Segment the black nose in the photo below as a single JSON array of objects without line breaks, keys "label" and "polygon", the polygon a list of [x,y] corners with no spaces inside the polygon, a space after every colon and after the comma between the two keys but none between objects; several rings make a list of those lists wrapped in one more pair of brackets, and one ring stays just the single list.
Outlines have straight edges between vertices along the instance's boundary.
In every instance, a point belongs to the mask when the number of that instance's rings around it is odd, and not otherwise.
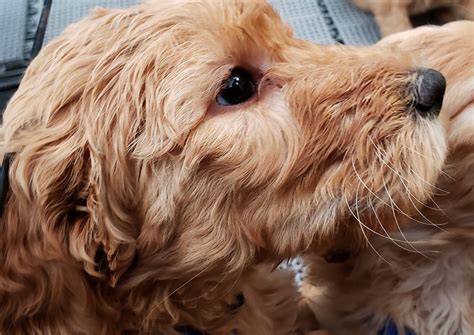
[{"label": "black nose", "polygon": [[413,98],[413,105],[417,113],[418,114],[424,117],[434,116],[434,117],[438,116],[441,108],[446,87],[446,81],[443,75],[438,71],[431,69],[418,70],[418,76],[414,83]]}]

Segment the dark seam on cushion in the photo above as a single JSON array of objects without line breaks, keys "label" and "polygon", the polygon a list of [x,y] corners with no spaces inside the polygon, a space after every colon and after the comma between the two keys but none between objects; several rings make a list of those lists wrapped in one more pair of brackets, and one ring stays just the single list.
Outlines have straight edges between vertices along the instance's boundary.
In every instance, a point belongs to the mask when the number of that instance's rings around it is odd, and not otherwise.
[{"label": "dark seam on cushion", "polygon": [[321,11],[323,18],[324,18],[324,22],[328,28],[333,39],[335,41],[341,44],[345,44],[345,43],[339,31],[339,30],[335,24],[333,19],[329,11],[325,2],[325,0],[317,0],[317,4]]},{"label": "dark seam on cushion", "polygon": [[40,9],[42,4],[39,4],[43,1],[39,0],[27,0],[26,20],[25,29],[24,57],[24,59],[30,59],[36,33],[37,27],[39,22],[41,10]]},{"label": "dark seam on cushion", "polygon": [[31,53],[31,59],[37,56],[43,45],[48,22],[53,0],[44,0],[43,8],[42,9],[41,14],[36,32],[34,42]]}]

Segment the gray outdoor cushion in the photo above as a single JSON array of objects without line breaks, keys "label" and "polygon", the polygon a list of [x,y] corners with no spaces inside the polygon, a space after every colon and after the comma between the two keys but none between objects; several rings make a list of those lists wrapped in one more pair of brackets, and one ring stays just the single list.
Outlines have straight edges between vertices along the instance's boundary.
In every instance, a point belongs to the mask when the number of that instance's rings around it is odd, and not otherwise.
[{"label": "gray outdoor cushion", "polygon": [[70,23],[75,22],[90,13],[92,9],[97,7],[114,8],[125,8],[141,2],[137,0],[57,0],[53,0],[53,4],[51,10],[50,17],[45,37],[45,44],[52,39],[65,29]]},{"label": "gray outdoor cushion", "polygon": [[0,0],[0,63],[20,58],[23,58],[24,48],[24,43],[26,23],[27,4],[27,0]]},{"label": "gray outdoor cushion", "polygon": [[[323,44],[344,43],[350,45],[368,45],[377,41],[380,36],[376,25],[372,17],[356,8],[349,0],[270,0],[269,2],[278,10],[281,15],[294,29],[297,37]],[[32,44],[32,40],[38,23],[43,0],[0,0],[0,63],[20,59],[28,59]],[[108,7],[117,8],[130,6],[140,2],[137,0],[53,0],[52,6],[45,38],[45,44],[59,34],[68,25],[86,15],[95,7]],[[230,1],[228,0],[214,0],[218,1]]]},{"label": "gray outdoor cushion", "polygon": [[[377,41],[380,37],[377,26],[371,16],[361,11],[352,4],[350,0],[268,0],[294,29],[298,37],[322,44],[333,44],[339,42],[351,45],[368,45]],[[130,6],[140,1],[134,0],[53,0],[49,24],[46,32],[45,43],[56,36],[69,24],[88,14],[93,7],[106,7],[117,8]],[[213,0],[217,1],[230,1],[228,0]]]},{"label": "gray outdoor cushion", "polygon": [[326,44],[343,43],[349,45],[369,45],[374,43],[380,39],[380,34],[377,26],[372,16],[360,10],[354,6],[350,0],[268,0],[279,12],[283,19],[289,23],[293,28],[297,37],[321,44]]}]

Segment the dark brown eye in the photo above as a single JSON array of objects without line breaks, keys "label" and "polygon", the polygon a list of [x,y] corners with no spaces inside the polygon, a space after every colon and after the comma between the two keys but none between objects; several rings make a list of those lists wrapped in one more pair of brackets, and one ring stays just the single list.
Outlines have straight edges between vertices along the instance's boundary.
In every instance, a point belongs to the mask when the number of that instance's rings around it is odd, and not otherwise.
[{"label": "dark brown eye", "polygon": [[239,104],[246,101],[252,97],[255,93],[255,84],[250,73],[243,69],[239,68],[234,68],[231,73],[229,77],[225,80],[221,89],[217,96],[216,100],[219,105],[226,106],[230,106]]}]

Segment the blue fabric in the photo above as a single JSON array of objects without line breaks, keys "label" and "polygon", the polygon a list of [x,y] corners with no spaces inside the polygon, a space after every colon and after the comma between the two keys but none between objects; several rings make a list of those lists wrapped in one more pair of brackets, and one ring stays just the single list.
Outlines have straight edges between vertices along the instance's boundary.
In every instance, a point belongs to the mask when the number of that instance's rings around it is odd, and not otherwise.
[{"label": "blue fabric", "polygon": [[[395,323],[393,321],[389,320],[388,320],[385,325],[377,334],[378,335],[401,335],[401,333],[399,333]],[[406,327],[405,328],[405,335],[416,335],[413,331]]]}]

